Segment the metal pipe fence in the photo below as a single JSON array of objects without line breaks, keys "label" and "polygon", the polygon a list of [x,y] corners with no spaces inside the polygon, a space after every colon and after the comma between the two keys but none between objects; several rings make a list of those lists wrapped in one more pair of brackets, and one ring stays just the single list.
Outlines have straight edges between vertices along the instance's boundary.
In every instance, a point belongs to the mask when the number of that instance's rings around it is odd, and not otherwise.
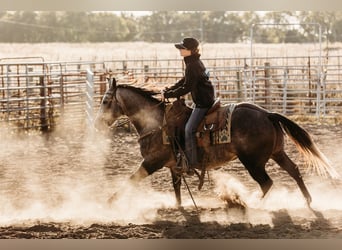
[{"label": "metal pipe fence", "polygon": [[[66,121],[75,122],[83,122],[90,121],[92,114],[97,112],[103,95],[108,87],[106,79],[108,75],[112,75],[119,79],[119,83],[127,83],[148,88],[161,89],[174,83],[183,76],[184,66],[181,60],[119,60],[95,62],[46,62],[41,58],[7,58],[0,60],[0,126],[29,129],[33,128],[48,131],[53,129],[59,124]],[[253,58],[253,66],[249,58],[204,58],[203,60],[209,71],[217,95],[223,103],[242,102],[253,102],[271,111],[291,115],[315,116],[321,119],[341,115],[342,97],[341,71],[340,56],[332,56],[320,66],[318,57],[279,57]]]}]

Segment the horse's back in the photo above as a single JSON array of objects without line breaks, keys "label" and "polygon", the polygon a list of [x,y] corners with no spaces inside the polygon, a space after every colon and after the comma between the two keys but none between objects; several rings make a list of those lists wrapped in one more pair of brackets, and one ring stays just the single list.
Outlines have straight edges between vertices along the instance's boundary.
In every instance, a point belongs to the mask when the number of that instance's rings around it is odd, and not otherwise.
[{"label": "horse's back", "polygon": [[236,109],[253,110],[256,112],[258,112],[266,114],[270,113],[269,111],[256,104],[245,102],[240,102],[242,103],[237,103],[236,105]]}]

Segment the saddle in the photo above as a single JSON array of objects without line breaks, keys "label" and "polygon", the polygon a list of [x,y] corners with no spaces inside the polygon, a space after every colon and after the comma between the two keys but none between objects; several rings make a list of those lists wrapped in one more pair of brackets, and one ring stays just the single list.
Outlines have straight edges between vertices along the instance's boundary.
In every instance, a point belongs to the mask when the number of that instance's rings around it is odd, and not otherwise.
[{"label": "saddle", "polygon": [[[226,105],[222,106],[219,98],[216,100],[198,127],[196,135],[197,135],[197,143],[199,147],[203,147],[209,140],[211,145],[226,143],[230,143],[230,118],[235,106],[234,104]],[[167,105],[163,124],[163,144],[169,144],[173,140],[177,140],[180,147],[184,148],[184,139],[185,125],[193,109],[186,105],[184,99],[179,99],[170,104]]]}]

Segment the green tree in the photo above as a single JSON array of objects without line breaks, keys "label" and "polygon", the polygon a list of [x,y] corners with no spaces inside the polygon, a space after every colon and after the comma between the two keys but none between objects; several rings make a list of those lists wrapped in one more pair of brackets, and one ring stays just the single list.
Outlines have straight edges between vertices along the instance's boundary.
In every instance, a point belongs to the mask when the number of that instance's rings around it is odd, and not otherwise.
[{"label": "green tree", "polygon": [[56,12],[52,12],[48,11],[50,12],[42,12],[39,16],[39,22],[40,24],[44,24],[44,28],[42,28],[39,32],[39,36],[37,36],[37,40],[40,42],[54,42],[59,41],[61,27],[59,27],[58,13]]},{"label": "green tree", "polygon": [[331,31],[331,35],[329,36],[330,40],[330,41],[335,42],[340,41],[341,43],[342,39],[342,18],[337,20],[336,21],[332,26]]},{"label": "green tree", "polygon": [[336,23],[338,14],[337,12],[329,11],[305,11],[301,12],[299,17],[301,22],[303,23],[302,28],[303,28],[305,37],[307,38],[308,42],[311,42],[318,41],[319,37],[319,26],[321,26],[322,38],[324,38],[330,41],[332,41],[334,37],[332,34],[334,23]]},{"label": "green tree", "polygon": [[[154,11],[150,15],[137,17],[131,14],[123,13],[118,15],[111,12],[72,12],[66,11],[50,12],[17,11],[13,12],[0,12],[0,42],[104,42],[127,41],[168,42],[180,41],[184,36],[193,36],[204,42],[248,42],[253,31],[253,42],[273,43],[284,42],[318,42],[319,31],[318,26],[322,27],[322,38],[332,42],[342,41],[342,16],[341,11],[322,11],[318,12],[308,11],[282,11],[261,13],[253,11],[236,12],[222,11]],[[292,25],[293,21],[298,25]]]},{"label": "green tree", "polygon": [[176,23],[177,13],[173,11],[154,11],[150,16],[146,16],[142,17],[139,21],[139,27],[141,40],[152,42],[168,42],[173,39],[173,35],[175,31],[174,27],[177,26]]},{"label": "green tree", "polygon": [[247,12],[243,12],[240,16],[242,20],[242,40],[247,41],[251,40],[250,39],[251,34],[251,30],[253,30],[253,37],[255,42],[260,42],[260,40],[258,40],[258,33],[259,35],[261,31],[261,27],[254,24],[258,24],[262,22],[261,21],[260,17],[256,12],[248,11]]}]

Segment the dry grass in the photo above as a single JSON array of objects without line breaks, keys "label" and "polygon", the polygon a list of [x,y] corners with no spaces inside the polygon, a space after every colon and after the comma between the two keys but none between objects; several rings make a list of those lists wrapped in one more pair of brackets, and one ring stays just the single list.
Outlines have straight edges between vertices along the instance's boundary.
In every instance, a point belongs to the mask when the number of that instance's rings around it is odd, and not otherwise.
[{"label": "dry grass", "polygon": [[[173,44],[166,43],[127,42],[129,43],[57,43],[32,44],[22,43],[18,44],[12,43],[5,43],[1,44],[0,58],[25,57],[41,57],[46,61],[76,61],[80,60],[87,61],[119,60],[142,59],[180,59],[178,51],[174,48]],[[319,43],[314,44],[253,44],[253,56],[258,57],[262,57],[311,56],[319,54]],[[250,57],[251,51],[251,45],[247,43],[232,44],[228,43],[219,43],[215,44],[203,43],[201,46],[201,52],[204,58],[246,58]],[[330,46],[335,49],[328,52],[330,55],[338,53],[342,48],[342,44],[335,44]]]},{"label": "dry grass", "polygon": [[342,117],[337,115],[338,116],[330,116],[318,117],[314,115],[289,115],[287,117],[296,122],[300,124],[309,124],[328,125],[342,125]]}]

